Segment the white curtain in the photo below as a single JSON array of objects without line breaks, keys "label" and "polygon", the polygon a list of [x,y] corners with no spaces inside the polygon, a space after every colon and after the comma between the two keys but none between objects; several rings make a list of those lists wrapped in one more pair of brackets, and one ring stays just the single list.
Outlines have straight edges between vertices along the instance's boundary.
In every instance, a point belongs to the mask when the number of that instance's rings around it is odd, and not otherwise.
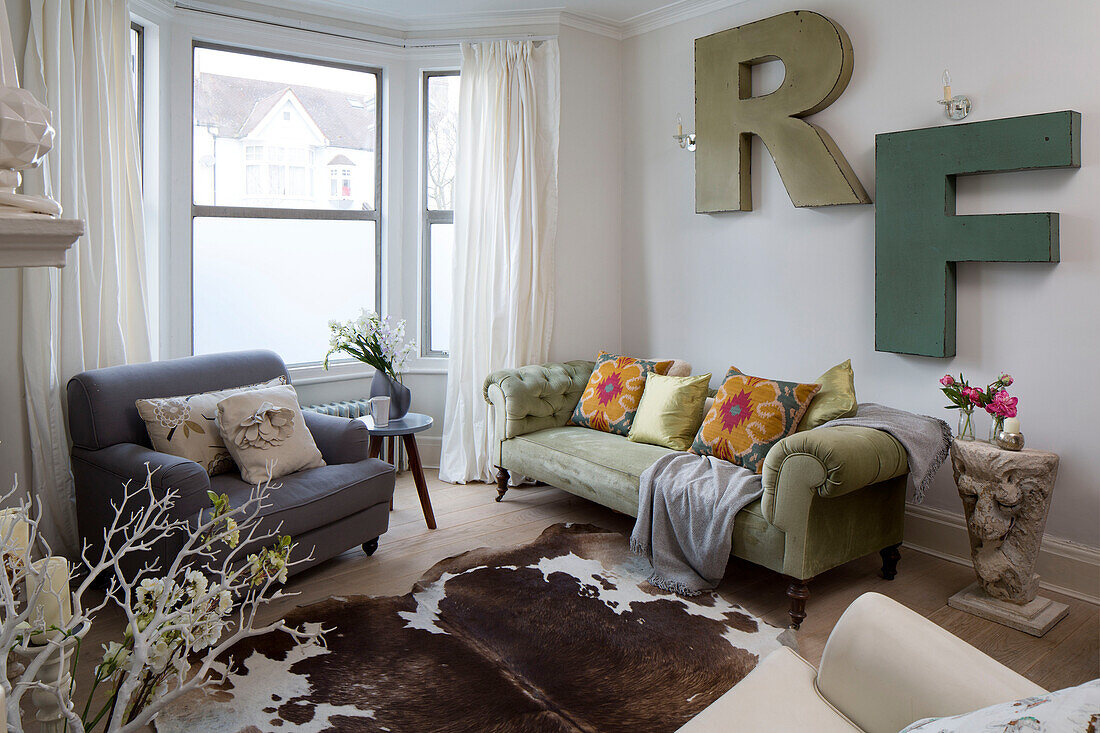
[{"label": "white curtain", "polygon": [[559,61],[557,40],[541,41],[503,41],[463,44],[460,90],[459,134],[455,192],[455,242],[450,353],[440,478],[452,482],[493,480],[492,427],[482,393],[483,379],[493,370],[547,361],[553,318],[554,251],[557,213],[557,164],[559,108]]},{"label": "white curtain", "polygon": [[130,68],[130,18],[127,0],[30,0],[30,21],[22,84],[51,110],[56,131],[55,145],[41,168],[25,175],[27,193],[48,193],[61,203],[65,218],[82,218],[86,232],[69,253],[67,267],[24,269],[22,286],[22,356],[32,455],[31,493],[43,506],[42,530],[55,551],[73,555],[78,545],[63,401],[67,379],[82,370],[150,359],[150,340],[147,314],[138,128]]}]

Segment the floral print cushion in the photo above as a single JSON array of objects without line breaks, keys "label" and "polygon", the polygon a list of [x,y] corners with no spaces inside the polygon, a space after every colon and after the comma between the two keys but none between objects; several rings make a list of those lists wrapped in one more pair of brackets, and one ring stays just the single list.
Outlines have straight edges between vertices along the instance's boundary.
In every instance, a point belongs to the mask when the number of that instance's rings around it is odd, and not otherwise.
[{"label": "floral print cushion", "polygon": [[1042,695],[994,705],[969,713],[943,718],[926,718],[910,724],[900,733],[958,733],[973,731],[988,733],[1088,733],[1100,730],[1100,678],[1077,686]]},{"label": "floral print cushion", "polygon": [[765,456],[773,445],[794,432],[820,385],[788,382],[746,375],[731,366],[692,444],[691,452],[701,455],[711,455],[760,473]]},{"label": "floral print cushion", "polygon": [[242,391],[224,398],[217,405],[217,426],[228,450],[239,469],[243,480],[254,485],[264,483],[303,470],[326,465],[304,420],[294,388],[288,384],[257,390]]},{"label": "floral print cushion", "polygon": [[200,463],[211,477],[234,469],[234,462],[219,433],[215,423],[218,402],[229,395],[286,384],[286,378],[281,376],[267,382],[212,392],[173,397],[140,399],[136,401],[137,410],[145,423],[154,450]]},{"label": "floral print cushion", "polygon": [[651,361],[616,355],[600,351],[591,376],[570,420],[571,424],[624,436],[628,435],[645,387],[647,375],[651,373],[665,375],[673,361]]}]

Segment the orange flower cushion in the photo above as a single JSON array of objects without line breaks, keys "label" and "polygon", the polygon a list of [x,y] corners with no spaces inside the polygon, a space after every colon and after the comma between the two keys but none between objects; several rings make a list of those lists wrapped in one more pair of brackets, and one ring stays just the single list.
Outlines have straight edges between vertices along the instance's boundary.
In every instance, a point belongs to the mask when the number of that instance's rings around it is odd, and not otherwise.
[{"label": "orange flower cushion", "polygon": [[593,372],[570,420],[570,424],[626,436],[629,432],[644,390],[648,373],[665,375],[673,361],[651,361],[616,355],[602,351],[598,354]]},{"label": "orange flower cushion", "polygon": [[811,401],[820,388],[819,384],[804,384],[767,379],[746,375],[732,366],[691,446],[691,452],[701,455],[711,455],[760,473],[765,456],[774,444],[794,432]]}]

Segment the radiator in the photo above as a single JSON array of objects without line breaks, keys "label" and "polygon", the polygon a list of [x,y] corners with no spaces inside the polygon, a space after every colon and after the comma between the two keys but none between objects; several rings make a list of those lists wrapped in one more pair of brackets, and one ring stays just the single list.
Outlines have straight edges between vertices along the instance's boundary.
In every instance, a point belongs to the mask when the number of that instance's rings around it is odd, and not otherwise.
[{"label": "radiator", "polygon": [[[355,419],[370,415],[369,399],[356,399],[312,405],[302,405],[303,410],[329,415]],[[398,471],[403,470],[407,465],[404,448],[400,440],[393,439],[387,440],[383,438],[381,452],[379,457],[397,466]]]},{"label": "radiator", "polygon": [[369,399],[360,399],[356,400],[349,400],[306,406],[301,409],[324,414],[350,418],[358,418],[363,417],[369,414]]}]

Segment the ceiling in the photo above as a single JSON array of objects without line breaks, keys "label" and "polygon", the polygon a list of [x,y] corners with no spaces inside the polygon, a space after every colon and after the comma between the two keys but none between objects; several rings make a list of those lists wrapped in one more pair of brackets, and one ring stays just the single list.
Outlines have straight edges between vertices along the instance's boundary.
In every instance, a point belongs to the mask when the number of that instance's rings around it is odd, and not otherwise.
[{"label": "ceiling", "polygon": [[668,0],[314,0],[313,5],[325,5],[337,10],[353,9],[360,12],[383,16],[390,16],[406,21],[426,20],[443,15],[450,16],[470,14],[475,15],[494,13],[517,13],[543,11],[565,11],[618,23],[628,21],[655,10],[674,5],[689,4],[693,0],[679,0],[675,3]]}]

